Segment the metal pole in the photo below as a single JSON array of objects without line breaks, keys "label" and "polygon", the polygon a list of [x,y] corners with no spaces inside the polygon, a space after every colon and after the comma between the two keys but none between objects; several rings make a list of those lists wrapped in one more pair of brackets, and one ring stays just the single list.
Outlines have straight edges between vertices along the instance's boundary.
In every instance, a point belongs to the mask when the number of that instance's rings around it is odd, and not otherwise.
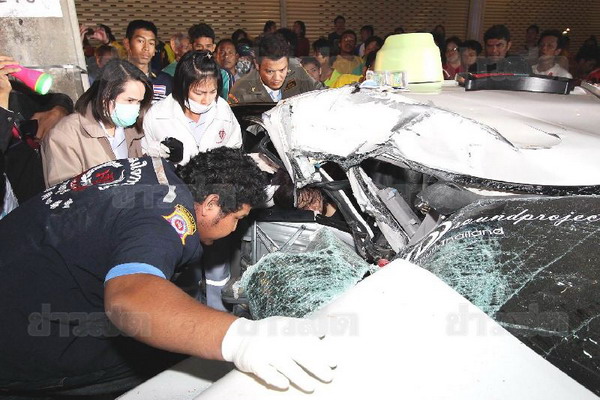
[{"label": "metal pole", "polygon": [[287,4],[286,0],[280,0],[280,27],[284,28],[287,27]]},{"label": "metal pole", "polygon": [[485,7],[485,0],[470,0],[468,23],[467,38],[476,40],[481,41],[483,33],[483,27]]}]

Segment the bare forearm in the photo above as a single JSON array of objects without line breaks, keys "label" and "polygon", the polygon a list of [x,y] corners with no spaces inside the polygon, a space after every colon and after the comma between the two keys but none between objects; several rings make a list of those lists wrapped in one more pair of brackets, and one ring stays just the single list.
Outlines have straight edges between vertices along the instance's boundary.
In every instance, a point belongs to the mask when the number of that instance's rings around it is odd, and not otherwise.
[{"label": "bare forearm", "polygon": [[122,331],[151,346],[170,351],[210,359],[222,359],[221,348],[222,339],[235,317],[209,308],[197,302],[167,280],[147,274],[135,274],[114,278],[107,282],[105,289],[105,308],[112,322]]},{"label": "bare forearm", "polygon": [[8,110],[9,104],[9,94],[7,93],[0,93],[0,107],[1,107]]}]

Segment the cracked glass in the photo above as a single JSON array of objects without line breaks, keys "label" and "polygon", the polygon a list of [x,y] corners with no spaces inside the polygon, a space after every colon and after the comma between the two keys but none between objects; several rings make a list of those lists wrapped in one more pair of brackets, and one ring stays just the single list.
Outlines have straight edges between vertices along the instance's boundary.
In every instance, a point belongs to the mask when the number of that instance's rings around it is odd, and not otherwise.
[{"label": "cracked glass", "polygon": [[302,317],[318,309],[331,301],[355,285],[368,273],[374,271],[373,267],[357,255],[353,249],[339,239],[326,227],[316,233],[314,238],[303,253],[296,253],[279,251],[266,255],[257,263],[249,268],[242,277],[241,284],[249,300],[250,311],[254,319],[260,319],[272,316]]},{"label": "cracked glass", "polygon": [[416,245],[409,248],[401,255],[433,273],[493,318],[525,344],[596,394],[600,394],[600,297],[598,293],[600,274],[600,197],[580,196],[554,198],[544,197],[480,200],[457,212]]}]

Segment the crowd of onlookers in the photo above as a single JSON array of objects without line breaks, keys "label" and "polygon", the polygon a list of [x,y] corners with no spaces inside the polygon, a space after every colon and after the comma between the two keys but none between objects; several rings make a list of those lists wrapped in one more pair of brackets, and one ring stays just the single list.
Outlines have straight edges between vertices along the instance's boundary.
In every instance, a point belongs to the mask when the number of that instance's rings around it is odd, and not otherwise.
[{"label": "crowd of onlookers", "polygon": [[[1,177],[7,176],[7,192],[2,195],[8,209],[47,187],[79,174],[100,163],[115,159],[145,155],[162,156],[182,165],[199,152],[222,146],[238,147],[242,144],[240,128],[229,104],[252,102],[274,102],[311,90],[338,87],[365,80],[366,71],[373,68],[378,52],[389,35],[405,33],[401,27],[383,37],[377,36],[372,25],[362,26],[358,35],[346,27],[344,16],[336,16],[332,33],[311,43],[306,36],[306,24],[297,20],[291,29],[278,27],[274,21],[267,21],[261,34],[253,39],[241,28],[218,41],[213,29],[206,23],[195,24],[185,32],[174,33],[166,43],[159,40],[157,27],[151,21],[131,20],[121,42],[116,39],[109,26],[81,27],[80,31],[91,87],[73,104],[68,97],[60,94],[38,95],[9,77],[12,70],[3,67],[17,62],[8,56],[0,56],[0,104],[3,115],[1,128],[3,161]],[[485,31],[482,43],[472,39],[463,40],[455,36],[446,37],[444,26],[438,25],[430,32],[440,51],[444,78],[461,80],[467,73],[490,72],[544,75],[598,81],[600,77],[598,43],[592,35],[577,52],[570,52],[568,36],[555,29],[541,30],[534,24],[526,29],[524,48],[515,48],[509,29],[504,25],[494,25]],[[33,133],[27,122],[34,118],[38,124]]]},{"label": "crowd of onlookers", "polygon": [[[238,29],[229,37],[223,38],[217,42],[214,31],[206,24],[195,25],[186,33],[182,32],[173,34],[168,42],[162,42],[157,39],[150,73],[157,75],[162,71],[173,73],[177,59],[186,51],[208,49],[214,52],[220,66],[228,72],[228,83],[229,89],[236,80],[253,69],[256,50],[264,35],[276,32],[284,36],[290,47],[290,57],[297,58],[312,76],[329,87],[343,86],[345,80],[335,84],[340,75],[349,74],[360,76],[362,71],[357,65],[365,66],[368,54],[379,50],[388,36],[406,32],[401,26],[384,35],[376,35],[373,25],[363,25],[358,32],[346,28],[346,22],[344,16],[337,16],[334,20],[334,31],[311,43],[306,36],[306,24],[302,21],[295,21],[291,29],[283,28],[278,29],[275,21],[267,21],[264,25],[263,32],[253,39],[242,29]],[[463,40],[456,36],[446,37],[444,25],[438,25],[430,32],[438,46],[443,64],[445,79],[454,79],[457,73],[475,71],[491,58],[522,58],[529,67],[522,70],[526,73],[586,79],[600,64],[600,50],[595,36],[590,36],[576,53],[571,50],[568,33],[555,29],[542,30],[536,25],[529,26],[524,34],[525,44],[520,48],[513,47],[511,33],[505,25],[495,25],[485,33],[483,43],[471,39]],[[91,82],[100,69],[111,57],[127,58],[127,49],[116,40],[109,27],[101,24],[93,29],[82,26],[82,36]],[[201,46],[198,34],[204,35],[208,47]],[[495,41],[505,42],[496,47]]]}]

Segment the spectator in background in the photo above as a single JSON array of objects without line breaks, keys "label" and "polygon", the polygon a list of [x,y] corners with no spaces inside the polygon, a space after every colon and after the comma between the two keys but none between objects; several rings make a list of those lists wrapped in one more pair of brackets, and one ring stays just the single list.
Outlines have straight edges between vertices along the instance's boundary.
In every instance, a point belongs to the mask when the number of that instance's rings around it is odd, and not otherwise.
[{"label": "spectator in background", "polygon": [[[204,23],[200,23],[189,28],[188,33],[192,49],[198,51],[205,51],[215,52],[215,40],[216,36],[212,27]],[[230,72],[225,69],[221,68],[220,72],[222,76],[222,83],[219,95],[224,99],[227,99],[230,91],[233,85],[234,76]]]},{"label": "spectator in background", "polygon": [[174,54],[175,60],[161,71],[166,73],[172,77],[174,76],[175,70],[178,62],[184,54],[190,50],[191,46],[189,38],[186,34],[182,33],[177,33],[172,35],[169,42],[171,48]]},{"label": "spectator in background", "polygon": [[260,41],[259,52],[255,69],[236,82],[229,97],[231,103],[259,102],[275,102],[302,93],[321,88],[320,84],[312,79],[300,65],[296,68],[292,68],[289,59],[289,45],[281,34],[268,34]]},{"label": "spectator in background", "polygon": [[536,24],[532,24],[527,28],[525,38],[525,44],[523,50],[521,54],[527,61],[531,65],[535,64],[537,63],[539,51],[538,46],[538,39],[540,31],[538,26]]},{"label": "spectator in background", "polygon": [[[94,28],[90,28],[86,26],[80,26],[80,32],[83,32],[84,36],[83,43],[89,79],[90,79],[90,86],[98,74],[98,70],[104,66],[97,63],[97,50],[101,47],[112,46],[117,52],[117,56],[123,59],[127,59],[127,52],[124,46],[118,42],[112,32],[111,28],[103,24],[99,24]],[[95,48],[89,45],[89,40],[94,40],[99,43]],[[101,51],[102,54],[107,54],[109,53],[104,47]]]},{"label": "spectator in background", "polygon": [[445,45],[445,56],[446,62],[443,66],[444,79],[449,80],[455,79],[456,75],[464,71],[462,66],[460,54],[460,49],[462,45],[461,41],[458,37],[454,36],[447,39]]},{"label": "spectator in background", "polygon": [[256,38],[256,46],[259,46],[260,42],[264,36],[271,33],[275,33],[277,30],[277,26],[275,22],[276,21],[269,20],[267,21],[266,21],[263,27],[263,32],[257,37]]},{"label": "spectator in background", "polygon": [[238,79],[250,72],[254,67],[256,63],[254,50],[252,48],[252,42],[248,40],[241,39],[237,46],[237,51],[239,55],[238,61],[235,68],[236,72],[236,79]]},{"label": "spectator in background", "polygon": [[236,47],[241,39],[247,40],[251,40],[250,39],[246,31],[242,29],[236,29],[231,36],[231,40],[235,43]]},{"label": "spectator in background", "polygon": [[152,71],[151,66],[152,59],[156,53],[157,37],[157,29],[153,22],[142,20],[134,20],[129,23],[126,32],[126,37],[123,42],[128,54],[128,61],[140,69],[146,76],[152,85],[153,91],[153,103],[165,97],[169,88],[163,81],[156,82],[157,74]]},{"label": "spectator in background", "polygon": [[446,63],[445,54],[445,27],[440,24],[435,26],[431,33],[433,37],[435,43],[438,47],[440,51],[440,56],[442,61],[442,65]]},{"label": "spectator in background", "polygon": [[531,69],[523,57],[516,55],[508,55],[512,45],[510,33],[508,29],[505,25],[492,25],[484,34],[484,45],[486,58],[478,60],[476,67],[477,72],[487,72],[527,74],[531,74]]},{"label": "spectator in background", "polygon": [[141,139],[143,135],[142,126],[144,114],[150,106],[152,98],[152,88],[145,73],[129,62],[119,59],[113,59],[106,64],[101,74],[91,87],[79,98],[75,105],[76,113],[64,118],[44,137],[41,148],[46,186],[49,187],[79,174],[99,164],[112,160],[131,157],[138,157],[142,156]]},{"label": "spectator in background", "polygon": [[365,63],[363,67],[362,73],[360,75],[348,74],[343,74],[332,84],[331,88],[338,88],[350,84],[361,82],[365,81],[367,71],[373,68],[378,50],[372,52],[365,56]]},{"label": "spectator in background", "polygon": [[171,37],[169,47],[174,51],[175,60],[158,73],[153,83],[153,88],[160,88],[160,95],[153,98],[153,103],[163,99],[172,92],[173,78],[177,64],[183,55],[191,49],[190,41],[188,36],[182,33],[177,33]]},{"label": "spectator in background", "polygon": [[318,82],[320,82],[321,72],[321,67],[319,62],[316,58],[312,57],[305,57],[300,61],[303,67],[310,76]]},{"label": "spectator in background", "polygon": [[166,49],[171,47],[167,45],[162,41],[157,39],[155,53],[151,60],[151,64],[150,65],[153,72],[157,75],[167,66],[170,64],[168,51]]},{"label": "spectator in background", "polygon": [[112,59],[119,57],[118,52],[116,48],[108,45],[101,45],[95,49],[95,62],[98,68],[95,74],[88,74],[90,85],[92,84],[98,75],[99,71]]},{"label": "spectator in background", "polygon": [[361,42],[357,47],[355,53],[360,57],[364,57],[365,55],[365,44],[367,40],[368,39],[374,35],[374,29],[372,25],[366,25],[362,27],[361,26],[360,32]]},{"label": "spectator in background", "polygon": [[313,49],[315,57],[319,63],[321,68],[321,76],[320,80],[326,87],[330,87],[341,74],[333,69],[332,65],[334,60],[332,45],[330,41],[323,37],[321,37],[313,43]]},{"label": "spectator in background", "polygon": [[237,63],[239,59],[239,55],[235,45],[233,41],[229,39],[223,39],[217,44],[215,53],[217,62],[220,66],[222,68],[226,70],[233,76],[232,83],[238,78],[236,68]]},{"label": "spectator in background", "polygon": [[314,81],[310,75],[309,76],[303,67],[302,67],[300,59],[294,56],[295,52],[295,48],[297,44],[297,38],[293,31],[289,29],[285,28],[281,28],[277,30],[276,34],[281,35],[285,39],[288,44],[289,53],[288,54],[288,62],[289,70],[297,80],[305,81],[309,81],[309,86],[315,89],[321,89],[322,87],[320,81]]},{"label": "spectator in background", "polygon": [[356,34],[351,30],[345,30],[341,36],[339,43],[339,55],[337,55],[332,65],[334,70],[336,70],[341,74],[349,74],[360,75],[362,71],[363,63],[361,58],[354,55],[354,50],[356,46]]},{"label": "spectator in background", "polygon": [[531,65],[536,64],[538,59],[539,50],[538,48],[538,44],[540,33],[540,27],[534,24],[528,26],[525,32],[525,45],[523,45],[523,49],[519,54]]},{"label": "spectator in background", "polygon": [[129,23],[126,32],[126,37],[123,42],[128,55],[127,60],[137,67],[151,80],[157,76],[151,71],[150,64],[151,60],[155,53],[157,40],[157,28],[152,22],[143,20],[134,20]]},{"label": "spectator in background", "polygon": [[401,34],[405,33],[405,29],[402,27],[400,26],[395,28],[393,33],[396,34]]},{"label": "spectator in background", "polygon": [[539,58],[537,63],[532,66],[532,72],[538,75],[557,76],[559,77],[572,78],[572,75],[557,62],[565,42],[562,33],[557,30],[546,30],[541,34],[538,45],[539,51]]},{"label": "spectator in background", "polygon": [[444,39],[445,42],[445,37],[446,33],[444,25],[439,24],[435,26],[431,33],[433,34],[431,35],[437,36]]},{"label": "spectator in background", "polygon": [[336,52],[339,47],[339,43],[342,35],[346,30],[345,26],[346,22],[345,18],[341,15],[339,15],[333,20],[334,26],[334,31],[329,34],[327,38],[332,45],[332,48],[336,50]]},{"label": "spectator in background", "polygon": [[95,51],[95,47],[90,43],[90,40],[94,34],[94,29],[84,25],[80,25],[80,34],[81,38],[84,57],[85,57],[86,69],[88,75],[88,79],[92,80],[98,73],[98,67],[94,55]]},{"label": "spectator in background", "polygon": [[[593,69],[600,65],[600,49],[595,35],[592,35],[584,42],[583,47],[589,50],[587,50],[582,53],[582,56],[579,61],[585,60],[582,64],[578,63],[578,66],[582,66],[581,70],[584,81],[585,80],[592,83],[600,83],[600,68]],[[587,75],[585,72],[590,69],[592,70]],[[592,61],[595,57],[595,63]]]},{"label": "spectator in background", "polygon": [[539,26],[535,24],[531,24],[527,29],[526,32],[524,49],[529,50],[537,47],[539,39],[538,37],[540,32]]},{"label": "spectator in background", "polygon": [[118,58],[118,52],[116,48],[112,46],[104,45],[100,45],[102,46],[97,47],[95,53],[96,62],[99,68],[101,69],[112,59]]},{"label": "spectator in background", "polygon": [[294,52],[295,57],[305,57],[309,55],[310,49],[310,43],[306,36],[306,27],[304,22],[300,20],[294,22],[293,28],[293,32],[295,33],[297,37],[295,53]]},{"label": "spectator in background", "polygon": [[570,38],[567,34],[563,34],[564,43],[564,47],[559,55],[558,62],[564,69],[571,70],[574,63],[574,56],[570,50]]},{"label": "spectator in background", "polygon": [[[187,52],[177,65],[173,86],[173,92],[163,100],[153,105],[144,120],[144,130],[145,136],[142,141],[144,153],[153,156],[161,156],[181,165],[185,165],[196,154],[218,147],[226,146],[239,148],[242,143],[240,126],[226,101],[218,95],[222,81],[219,67],[212,53],[206,50]],[[176,139],[179,143],[172,141]]]},{"label": "spectator in background", "polygon": [[364,56],[363,59],[365,57],[372,52],[375,52],[379,50],[383,46],[384,42],[380,37],[376,36],[370,36],[365,42],[364,52]]},{"label": "spectator in background", "polygon": [[[94,29],[84,25],[80,25],[80,35],[83,49],[84,57],[88,58],[93,56],[95,47],[90,43],[90,39],[91,39],[94,33]],[[89,70],[89,65],[88,68]]]},{"label": "spectator in background", "polygon": [[102,45],[108,45],[113,47],[117,49],[119,58],[126,59],[127,57],[127,52],[126,48],[122,44],[118,42],[113,34],[111,29],[109,26],[102,24],[98,24],[91,38],[97,40]]},{"label": "spectator in background", "polygon": [[[118,42],[112,32],[111,28],[103,24],[98,24],[96,27],[92,28],[82,25],[80,27],[80,32],[82,35],[82,39],[84,43],[84,53],[89,45],[89,40],[94,40],[98,42],[98,46],[106,45],[111,46],[117,49],[119,58],[127,59],[127,52],[124,46]],[[87,56],[93,56],[94,51],[92,46],[92,50],[85,54]]]},{"label": "spectator in background", "polygon": [[462,68],[463,72],[476,72],[477,60],[481,54],[483,50],[481,45],[478,41],[474,40],[465,40],[460,48],[460,53]]},{"label": "spectator in background", "polygon": [[200,23],[193,26],[189,28],[188,33],[190,43],[192,50],[199,51],[207,51],[214,52],[215,48],[215,40],[216,38],[215,33],[211,26],[205,23]]},{"label": "spectator in background", "polygon": [[592,45],[584,45],[580,48],[575,57],[575,61],[574,66],[572,70],[572,75],[577,79],[586,79],[592,71],[596,69],[599,64],[600,60],[600,52],[597,46]]},{"label": "spectator in background", "polygon": [[277,29],[277,26],[275,21],[270,20],[266,22],[263,27],[263,34],[271,33],[275,33]]}]

